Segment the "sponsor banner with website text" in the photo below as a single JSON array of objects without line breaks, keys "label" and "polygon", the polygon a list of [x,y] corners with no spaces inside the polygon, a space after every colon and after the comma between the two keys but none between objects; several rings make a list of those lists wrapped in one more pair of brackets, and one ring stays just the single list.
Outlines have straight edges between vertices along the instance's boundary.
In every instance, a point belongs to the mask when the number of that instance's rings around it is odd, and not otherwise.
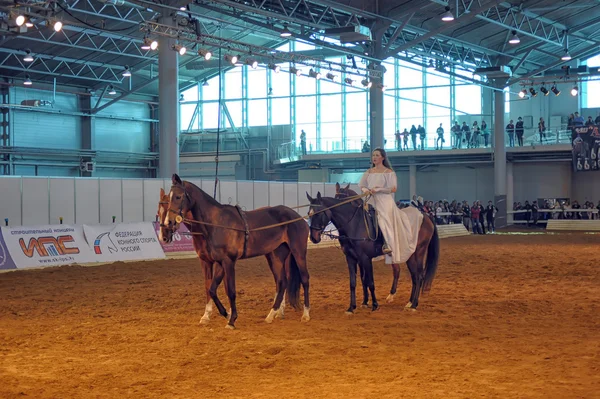
[{"label": "sponsor banner with website text", "polygon": [[46,225],[42,226],[10,227],[2,227],[2,233],[5,247],[12,259],[17,269],[36,267],[40,267],[94,262],[94,257],[84,237],[82,227],[73,225]]},{"label": "sponsor banner with website text", "polygon": [[[182,223],[179,228],[177,232],[173,235],[173,240],[171,243],[167,244],[159,240],[164,252],[166,253],[189,252],[194,252],[193,241],[193,237],[189,235],[189,231],[186,226]],[[160,227],[159,222],[153,222],[154,227],[155,231],[157,237],[159,237]]]},{"label": "sponsor banner with website text", "polygon": [[164,252],[159,242],[152,223],[124,223],[126,224],[106,225],[84,225],[83,228],[87,241],[96,261],[115,261],[136,260],[159,259],[165,258]]},{"label": "sponsor banner with website text", "polygon": [[2,231],[0,228],[0,270],[16,269],[16,266],[9,252],[3,237]]}]

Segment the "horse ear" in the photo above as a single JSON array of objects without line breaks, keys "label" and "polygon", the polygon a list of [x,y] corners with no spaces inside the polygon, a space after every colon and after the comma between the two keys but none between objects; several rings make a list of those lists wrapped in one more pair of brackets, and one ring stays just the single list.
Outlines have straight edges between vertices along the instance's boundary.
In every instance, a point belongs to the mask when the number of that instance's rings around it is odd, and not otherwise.
[{"label": "horse ear", "polygon": [[317,199],[320,201],[322,197],[321,198],[321,194],[319,190],[317,194]]},{"label": "horse ear", "polygon": [[160,188],[160,195],[161,201],[162,199],[165,195],[165,192],[163,188]]},{"label": "horse ear", "polygon": [[348,190],[350,188],[350,184],[349,182],[345,188],[345,190]]},{"label": "horse ear", "polygon": [[309,201],[312,202],[313,200],[313,199],[308,193],[307,191],[306,194],[306,195]]},{"label": "horse ear", "polygon": [[337,181],[335,185],[336,191],[336,193],[339,192],[340,188],[340,185]]},{"label": "horse ear", "polygon": [[172,182],[174,185],[179,184],[179,185],[183,184],[181,179],[180,178],[177,174],[173,174],[172,177]]}]

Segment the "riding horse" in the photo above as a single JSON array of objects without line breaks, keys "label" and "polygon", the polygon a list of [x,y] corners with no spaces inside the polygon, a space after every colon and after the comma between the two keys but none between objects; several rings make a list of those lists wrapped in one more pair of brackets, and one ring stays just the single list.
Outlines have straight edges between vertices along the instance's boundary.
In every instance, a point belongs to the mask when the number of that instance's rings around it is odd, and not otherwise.
[{"label": "riding horse", "polygon": [[[361,269],[361,279],[363,280],[364,306],[368,303],[367,287],[372,296],[372,310],[376,310],[378,306],[375,294],[372,259],[383,255],[382,248],[383,240],[381,231],[377,228],[376,237],[372,237],[368,230],[367,221],[370,216],[360,200],[344,203],[340,198],[322,197],[319,192],[316,198],[312,198],[306,193],[311,205],[309,222],[311,231],[311,241],[315,243],[320,242],[323,231],[331,221],[338,230],[340,243],[348,265],[350,277],[350,306],[346,313],[353,313],[356,308],[356,278],[357,264]],[[418,235],[418,243],[415,251],[407,261],[407,265],[411,274],[412,284],[412,289],[409,301],[405,308],[412,310],[416,310],[421,292],[429,292],[437,269],[439,257],[439,239],[436,226],[430,218],[424,217]],[[392,302],[396,291],[399,274],[399,265],[393,265],[394,280],[387,301]],[[336,196],[341,197],[357,195],[347,186],[344,193],[340,189],[339,184],[336,184]],[[317,211],[324,208],[328,210],[318,213]]]},{"label": "riding horse", "polygon": [[172,178],[172,186],[168,196],[167,212],[161,225],[161,235],[164,242],[170,242],[174,233],[182,222],[191,227],[190,232],[196,236],[202,236],[203,242],[198,244],[206,262],[211,260],[219,264],[222,271],[231,308],[229,316],[217,295],[219,268],[208,289],[208,294],[221,314],[228,319],[227,327],[233,329],[237,318],[235,275],[235,265],[238,259],[246,259],[264,255],[266,257],[276,282],[277,294],[266,321],[271,322],[279,310],[286,292],[289,304],[294,308],[299,309],[299,296],[301,283],[304,291],[304,311],[301,319],[304,323],[310,320],[309,283],[309,276],[306,259],[309,230],[308,225],[298,213],[285,206],[266,207],[248,212],[244,211],[238,206],[224,205],[219,203],[191,182],[181,180],[175,173]]}]

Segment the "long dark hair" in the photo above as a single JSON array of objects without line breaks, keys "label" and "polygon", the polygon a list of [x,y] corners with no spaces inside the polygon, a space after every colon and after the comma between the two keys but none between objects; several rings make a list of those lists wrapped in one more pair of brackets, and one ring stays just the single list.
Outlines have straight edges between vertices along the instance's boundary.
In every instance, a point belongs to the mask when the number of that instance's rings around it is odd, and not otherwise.
[{"label": "long dark hair", "polygon": [[[373,154],[375,151],[379,151],[381,155],[384,159],[382,163],[383,165],[393,171],[393,169],[390,162],[389,162],[386,151],[382,148],[378,147],[373,150]],[[372,167],[376,166],[373,163],[372,162]]]}]

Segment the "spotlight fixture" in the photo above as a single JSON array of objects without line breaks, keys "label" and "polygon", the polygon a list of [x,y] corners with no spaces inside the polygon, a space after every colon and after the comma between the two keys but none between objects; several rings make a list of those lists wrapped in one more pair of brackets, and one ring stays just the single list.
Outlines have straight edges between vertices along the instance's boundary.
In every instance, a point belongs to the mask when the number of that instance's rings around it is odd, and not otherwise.
[{"label": "spotlight fixture", "polygon": [[28,74],[26,74],[26,77],[23,83],[23,84],[27,86],[31,86],[32,84],[32,80],[31,82],[30,75]]},{"label": "spotlight fixture", "polygon": [[131,71],[129,70],[129,66],[127,65],[125,65],[124,70],[122,73],[122,76],[125,77],[131,77]]},{"label": "spotlight fixture", "polygon": [[551,90],[555,95],[556,96],[560,95],[561,91],[557,88],[556,84],[554,84],[551,89]]},{"label": "spotlight fixture", "polygon": [[53,26],[55,31],[57,32],[61,31],[62,27],[63,27],[63,23],[60,21],[56,21]]},{"label": "spotlight fixture", "polygon": [[519,93],[520,94],[518,94],[520,98],[524,98],[527,94],[527,90],[526,89],[522,89]]},{"label": "spotlight fixture", "polygon": [[238,57],[235,55],[225,55],[224,57],[225,61],[230,62],[232,64],[236,64],[238,60]]},{"label": "spotlight fixture", "polygon": [[26,17],[22,15],[18,15],[15,20],[17,26],[21,26],[25,23],[26,19]]},{"label": "spotlight fixture", "polygon": [[297,76],[301,76],[302,72],[302,70],[292,66],[290,69],[290,73],[295,74]]},{"label": "spotlight fixture", "polygon": [[446,10],[441,19],[446,22],[453,21],[454,19],[454,17],[451,11],[449,6],[446,6],[445,9]]},{"label": "spotlight fixture", "polygon": [[180,9],[180,11],[185,11],[188,9],[184,6],[181,6]]},{"label": "spotlight fixture", "polygon": [[330,80],[334,82],[336,82],[338,78],[338,76],[330,72],[326,74],[326,77]]},{"label": "spotlight fixture", "polygon": [[532,97],[536,97],[537,96],[537,92],[532,86],[529,90],[530,94],[531,92]]},{"label": "spotlight fixture", "polygon": [[345,78],[345,80],[344,80],[346,84],[350,85],[348,86],[353,86],[355,81],[350,78]]},{"label": "spotlight fixture", "polygon": [[549,94],[549,90],[545,87],[545,83],[542,83],[542,85],[540,89],[540,93],[541,92],[545,95],[543,96],[548,96]]},{"label": "spotlight fixture", "polygon": [[212,56],[212,54],[209,50],[205,49],[202,49],[198,50],[198,55],[204,57],[205,60],[210,60]]},{"label": "spotlight fixture", "polygon": [[577,96],[578,92],[578,87],[576,84],[571,90],[571,95],[573,96]]},{"label": "spotlight fixture", "polygon": [[158,47],[158,42],[157,40],[153,40],[150,45],[150,49],[152,50],[156,50]]},{"label": "spotlight fixture", "polygon": [[378,87],[383,93],[386,90],[386,86],[382,84],[378,84],[377,88]]},{"label": "spotlight fixture", "polygon": [[181,103],[185,101],[184,95],[182,92],[180,95],[179,102]]},{"label": "spotlight fixture", "polygon": [[181,56],[185,55],[186,51],[187,51],[186,47],[178,44],[176,44],[172,46],[173,50],[178,52]]},{"label": "spotlight fixture", "polygon": [[431,58],[428,63],[428,64],[427,68],[430,69],[434,69],[435,67],[434,62]]},{"label": "spotlight fixture", "polygon": [[204,78],[202,85],[204,87],[205,87],[209,86],[209,84],[206,78]]},{"label": "spotlight fixture", "polygon": [[319,78],[320,80],[321,76],[320,72],[317,72],[315,71],[311,68],[309,71],[309,76],[318,80]]},{"label": "spotlight fixture", "polygon": [[510,33],[512,33],[512,37],[509,39],[509,43],[512,44],[519,44],[520,42],[520,40],[517,34],[516,30],[514,30]]},{"label": "spotlight fixture", "polygon": [[108,89],[108,94],[111,95],[116,95],[116,91],[112,85],[110,85]]},{"label": "spotlight fixture", "polygon": [[361,83],[365,88],[371,88],[372,84],[373,83],[366,78],[362,80]]},{"label": "spotlight fixture", "polygon": [[283,29],[280,34],[280,37],[285,37],[283,38],[291,37],[292,35],[291,31],[289,29],[287,24],[285,24]]},{"label": "spotlight fixture", "polygon": [[272,70],[276,73],[279,73],[281,68],[279,67],[281,66],[271,63],[269,63],[268,66],[268,68]]},{"label": "spotlight fixture", "polygon": [[25,49],[26,54],[24,58],[23,57],[23,61],[28,62],[33,62],[34,60],[34,59],[31,54],[31,52],[28,48],[26,51]]},{"label": "spotlight fixture", "polygon": [[246,60],[246,64],[251,67],[251,68],[256,69],[258,65],[258,61],[257,61],[253,59],[249,58]]},{"label": "spotlight fixture", "polygon": [[568,61],[572,59],[572,58],[568,50],[569,49],[565,49],[565,53],[564,54],[561,58],[561,60],[566,61]]},{"label": "spotlight fixture", "polygon": [[142,50],[156,50],[158,46],[158,42],[147,37],[145,37],[143,43],[141,47]]}]

